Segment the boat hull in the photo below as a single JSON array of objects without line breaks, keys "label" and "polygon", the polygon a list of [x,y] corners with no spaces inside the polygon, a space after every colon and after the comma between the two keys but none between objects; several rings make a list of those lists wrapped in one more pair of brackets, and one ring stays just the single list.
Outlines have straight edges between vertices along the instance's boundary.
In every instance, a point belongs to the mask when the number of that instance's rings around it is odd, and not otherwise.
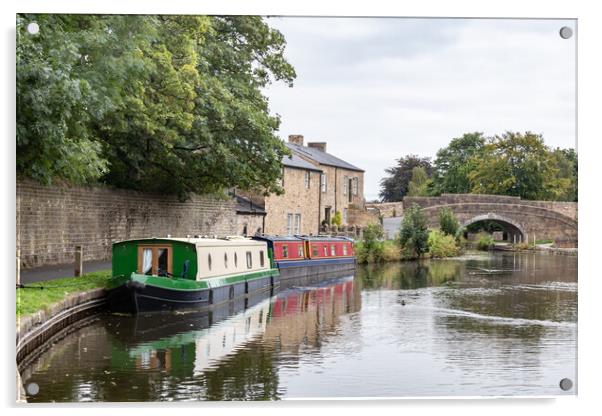
[{"label": "boat hull", "polygon": [[354,257],[346,257],[348,258],[324,259],[298,260],[284,261],[277,261],[276,263],[280,271],[280,280],[282,284],[293,279],[304,278],[315,276],[325,276],[340,277],[349,273],[353,273],[356,267],[356,261]]},{"label": "boat hull", "polygon": [[187,287],[178,287],[178,282],[174,283],[175,279],[161,278],[149,278],[145,276],[134,274],[123,284],[109,291],[107,296],[109,309],[114,312],[127,313],[137,313],[183,309],[194,309],[208,306],[239,298],[255,292],[269,291],[279,283],[277,268],[264,273],[252,275],[248,277],[240,276],[230,279],[214,279],[203,282],[196,287],[190,282],[185,282]]}]

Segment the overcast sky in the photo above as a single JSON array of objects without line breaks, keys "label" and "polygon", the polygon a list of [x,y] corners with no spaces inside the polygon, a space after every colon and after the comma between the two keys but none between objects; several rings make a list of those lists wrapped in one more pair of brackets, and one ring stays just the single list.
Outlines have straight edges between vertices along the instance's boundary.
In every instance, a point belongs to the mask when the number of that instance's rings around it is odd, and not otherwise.
[{"label": "overcast sky", "polygon": [[287,40],[286,56],[295,68],[297,76],[293,89],[276,82],[267,91],[272,112],[281,115],[280,135],[284,140],[291,134],[303,134],[306,141],[327,141],[327,151],[365,170],[365,198],[369,200],[377,198],[384,169],[393,165],[398,158],[410,154],[434,157],[437,150],[465,132],[480,131],[489,136],[507,131],[531,131],[542,134],[547,144],[554,147],[575,147],[575,65],[576,35],[566,41],[559,36],[559,28],[569,25],[575,32],[575,22],[571,20],[410,19],[402,18],[320,18],[270,17],[268,23],[282,32]]}]

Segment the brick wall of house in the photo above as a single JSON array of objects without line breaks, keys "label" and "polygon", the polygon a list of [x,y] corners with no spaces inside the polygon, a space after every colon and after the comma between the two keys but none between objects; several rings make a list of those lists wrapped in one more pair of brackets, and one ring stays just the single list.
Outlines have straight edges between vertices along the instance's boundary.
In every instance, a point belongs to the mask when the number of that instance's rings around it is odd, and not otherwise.
[{"label": "brick wall of house", "polygon": [[[288,214],[301,214],[300,234],[317,234],[319,230],[318,215],[320,176],[319,172],[286,167],[284,169],[284,186],[285,192],[282,196],[273,194],[265,198],[265,209],[267,213],[265,220],[265,233],[270,234],[287,235],[287,218]],[[310,171],[310,187],[308,190],[305,185],[305,173]]]},{"label": "brick wall of house", "polygon": [[100,187],[74,187],[58,186],[46,187],[28,180],[17,180],[17,247],[20,251],[22,268],[28,268],[45,265],[73,262],[75,246],[83,245],[84,261],[110,259],[112,241],[132,238],[170,235],[174,237],[201,234],[232,235],[238,233],[234,200],[194,195],[187,202],[179,202],[175,196],[171,196]]}]

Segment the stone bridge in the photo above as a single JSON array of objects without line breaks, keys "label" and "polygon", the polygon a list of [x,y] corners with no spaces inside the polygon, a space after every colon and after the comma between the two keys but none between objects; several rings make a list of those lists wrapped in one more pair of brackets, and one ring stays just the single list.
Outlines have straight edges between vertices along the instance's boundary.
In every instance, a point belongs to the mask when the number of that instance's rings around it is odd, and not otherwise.
[{"label": "stone bridge", "polygon": [[[577,202],[538,201],[524,200],[518,197],[472,194],[444,194],[438,197],[407,197],[400,203],[390,203],[396,208],[392,211],[387,204],[373,204],[370,208],[380,212],[383,217],[383,224],[388,237],[392,238],[399,228],[404,210],[415,204],[421,207],[427,218],[430,227],[435,228],[439,227],[439,211],[446,207],[451,208],[461,225],[466,226],[486,221],[494,221],[504,229],[504,237],[509,241],[531,241],[543,239],[552,239],[565,246],[577,246]],[[390,212],[395,212],[396,216],[386,216]]]}]

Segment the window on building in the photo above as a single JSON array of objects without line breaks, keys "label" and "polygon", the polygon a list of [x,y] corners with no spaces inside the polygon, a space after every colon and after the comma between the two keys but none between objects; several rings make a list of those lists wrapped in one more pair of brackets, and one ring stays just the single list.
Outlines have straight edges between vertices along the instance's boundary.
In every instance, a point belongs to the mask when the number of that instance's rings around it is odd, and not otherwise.
[{"label": "window on building", "polygon": [[264,252],[262,249],[260,252],[260,267],[264,267],[265,260],[264,257]]},{"label": "window on building", "polygon": [[321,192],[325,193],[327,190],[327,181],[326,174],[322,173],[321,172],[320,180],[321,188]]},{"label": "window on building", "polygon": [[288,245],[283,245],[282,248],[282,252],[283,254],[282,253],[283,258],[288,258]]},{"label": "window on building", "polygon": [[252,268],[252,252],[247,250],[246,255],[247,268],[250,269]]},{"label": "window on building", "polygon": [[343,183],[343,195],[347,195],[348,189],[348,177],[346,176],[344,176]]},{"label": "window on building", "polygon": [[292,235],[293,231],[293,214],[287,214],[287,235]]},{"label": "window on building", "polygon": [[331,252],[331,256],[336,256],[335,245],[331,245],[330,248]]},{"label": "window on building", "polygon": [[305,171],[305,187],[306,189],[310,189],[310,171]]},{"label": "window on building", "polygon": [[295,235],[299,235],[301,232],[301,214],[295,214],[294,229],[294,233]]},{"label": "window on building", "polygon": [[353,179],[353,195],[358,195],[358,182],[359,182],[357,177],[356,177],[354,178]]},{"label": "window on building", "polygon": [[346,224],[347,224],[348,220],[348,210],[349,209],[345,208],[343,210],[343,223]]}]

